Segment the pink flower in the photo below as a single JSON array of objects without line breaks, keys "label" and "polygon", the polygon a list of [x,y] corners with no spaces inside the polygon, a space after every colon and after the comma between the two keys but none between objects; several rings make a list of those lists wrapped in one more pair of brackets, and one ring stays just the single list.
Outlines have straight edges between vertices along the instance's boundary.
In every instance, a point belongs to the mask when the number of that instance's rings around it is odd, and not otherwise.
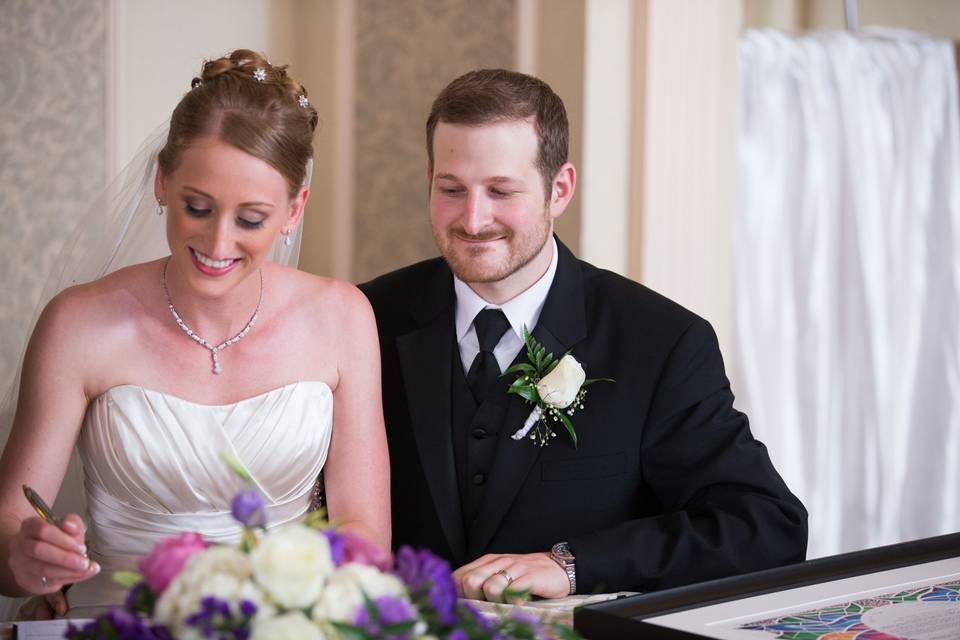
[{"label": "pink flower", "polygon": [[347,531],[336,532],[343,538],[344,562],[351,562],[369,565],[383,571],[389,571],[393,564],[392,556],[388,551],[358,535]]},{"label": "pink flower", "polygon": [[157,543],[151,553],[140,560],[138,566],[146,581],[154,593],[158,595],[165,590],[173,578],[177,576],[189,558],[193,555],[206,549],[208,545],[198,533],[191,532],[164,539]]}]

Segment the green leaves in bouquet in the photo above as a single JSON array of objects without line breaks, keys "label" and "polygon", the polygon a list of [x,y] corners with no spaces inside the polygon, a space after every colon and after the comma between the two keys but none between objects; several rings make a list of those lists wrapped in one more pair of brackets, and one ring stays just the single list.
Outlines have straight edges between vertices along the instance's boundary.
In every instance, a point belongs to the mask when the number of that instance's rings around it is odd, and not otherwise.
[{"label": "green leaves in bouquet", "polygon": [[552,636],[558,640],[586,640],[578,632],[571,627],[560,623],[555,623],[550,626]]},{"label": "green leaves in bouquet", "polygon": [[510,604],[517,604],[531,600],[532,594],[531,589],[516,589],[509,586],[502,592],[501,596],[504,602]]},{"label": "green leaves in bouquet", "polygon": [[380,613],[376,605],[366,592],[362,592],[365,609],[371,623],[380,631],[375,635],[360,627],[346,623],[335,621],[331,623],[338,631],[342,640],[377,640],[381,638],[397,638],[408,637],[416,625],[416,620],[411,620],[404,622],[388,624],[383,624],[380,619]]},{"label": "green leaves in bouquet", "polygon": [[239,543],[239,547],[242,552],[247,554],[251,553],[258,543],[259,539],[255,531],[252,529],[246,527],[242,529]]},{"label": "green leaves in bouquet", "polygon": [[249,472],[240,460],[231,453],[225,451],[220,454],[222,459],[233,472],[236,475],[248,483],[253,483],[253,479]]},{"label": "green leaves in bouquet", "polygon": [[148,616],[152,615],[156,604],[157,596],[148,586],[144,577],[140,573],[132,571],[115,571],[112,576],[113,581],[128,590],[127,608],[130,611]]},{"label": "green leaves in bouquet", "polygon": [[303,520],[303,524],[318,531],[322,531],[331,527],[328,516],[326,507],[320,507],[317,509],[307,513]]},{"label": "green leaves in bouquet", "polygon": [[140,573],[132,571],[115,571],[112,576],[113,581],[126,589],[129,589],[144,581],[144,577]]}]

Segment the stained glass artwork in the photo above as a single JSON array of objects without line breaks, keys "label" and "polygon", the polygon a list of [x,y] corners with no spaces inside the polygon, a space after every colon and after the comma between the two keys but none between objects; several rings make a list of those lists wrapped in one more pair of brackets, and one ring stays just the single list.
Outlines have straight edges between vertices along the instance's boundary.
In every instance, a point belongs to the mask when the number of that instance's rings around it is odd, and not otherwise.
[{"label": "stained glass artwork", "polygon": [[[952,619],[960,620],[960,581],[952,581],[947,583],[913,588],[902,591],[753,622],[739,626],[740,629],[762,631],[773,634],[771,638],[787,640],[900,640],[911,637],[898,632],[896,636],[868,625],[870,617],[869,612],[882,607],[911,603],[938,603],[948,607],[941,611]],[[950,622],[943,636],[935,629],[927,628],[923,632],[922,638],[960,638],[960,630]]]}]

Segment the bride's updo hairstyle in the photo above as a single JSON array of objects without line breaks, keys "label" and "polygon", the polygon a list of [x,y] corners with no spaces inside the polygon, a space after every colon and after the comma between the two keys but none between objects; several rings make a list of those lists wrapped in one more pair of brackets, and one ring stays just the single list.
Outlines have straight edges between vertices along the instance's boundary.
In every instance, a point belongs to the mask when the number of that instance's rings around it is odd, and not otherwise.
[{"label": "bride's updo hairstyle", "polygon": [[278,171],[289,184],[291,198],[304,182],[307,164],[313,154],[313,135],[318,122],[317,112],[307,99],[307,91],[302,85],[287,75],[285,66],[272,66],[262,54],[239,48],[227,56],[204,62],[200,76],[193,79],[192,88],[181,100],[172,114],[168,139],[158,157],[160,169],[166,175],[176,170],[182,151],[194,140],[206,136],[213,136],[267,163]]}]

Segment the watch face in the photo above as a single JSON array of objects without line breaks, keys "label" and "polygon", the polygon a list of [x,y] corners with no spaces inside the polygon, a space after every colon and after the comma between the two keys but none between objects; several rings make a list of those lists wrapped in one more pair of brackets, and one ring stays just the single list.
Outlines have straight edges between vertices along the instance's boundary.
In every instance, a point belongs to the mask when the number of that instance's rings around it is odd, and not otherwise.
[{"label": "watch face", "polygon": [[554,555],[561,559],[565,561],[573,561],[574,557],[571,552],[568,543],[562,542],[554,545],[552,550]]}]

